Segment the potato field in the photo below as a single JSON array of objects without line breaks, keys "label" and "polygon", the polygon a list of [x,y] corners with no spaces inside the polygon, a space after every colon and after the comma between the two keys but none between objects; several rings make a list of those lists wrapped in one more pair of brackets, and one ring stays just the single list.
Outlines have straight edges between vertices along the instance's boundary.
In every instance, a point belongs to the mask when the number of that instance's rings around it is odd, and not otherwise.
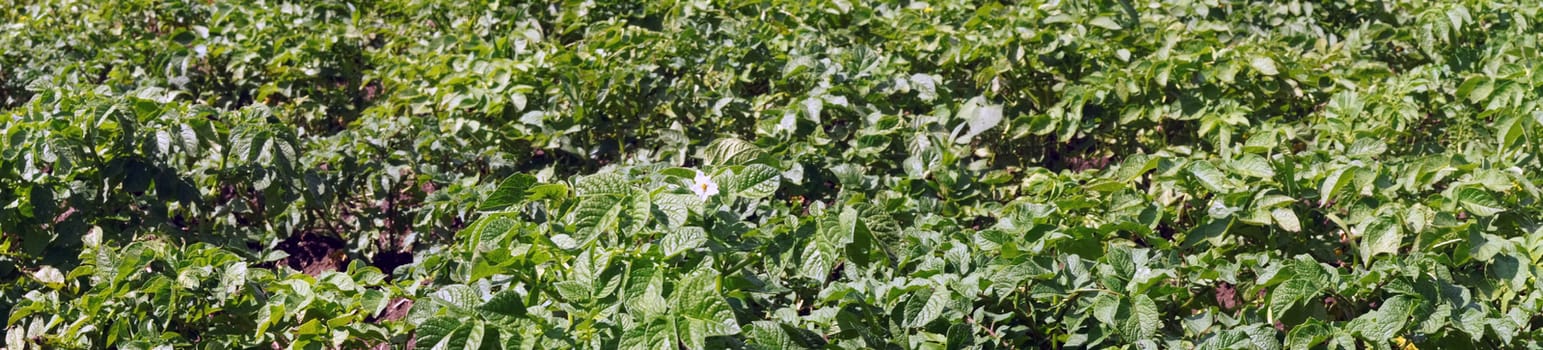
[{"label": "potato field", "polygon": [[1543,349],[1543,9],[1535,0],[882,0],[312,0],[0,0],[0,302],[6,349]]}]

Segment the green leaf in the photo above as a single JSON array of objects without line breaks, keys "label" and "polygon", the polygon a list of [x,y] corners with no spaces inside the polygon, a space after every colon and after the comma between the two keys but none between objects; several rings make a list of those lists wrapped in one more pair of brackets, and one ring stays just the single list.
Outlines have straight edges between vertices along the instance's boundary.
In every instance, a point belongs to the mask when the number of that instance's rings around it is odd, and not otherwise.
[{"label": "green leaf", "polygon": [[1282,207],[1271,210],[1270,214],[1276,224],[1283,229],[1290,232],[1299,232],[1301,229],[1298,218],[1293,209],[1289,207]]},{"label": "green leaf", "polygon": [[61,288],[65,281],[65,277],[58,269],[51,266],[43,265],[45,266],[41,266],[31,273],[31,276],[37,281],[55,289]]},{"label": "green leaf", "polygon": [[171,154],[172,139],[171,134],[164,130],[157,130],[155,133],[155,138],[154,143],[156,146],[157,153],[162,154]]},{"label": "green leaf", "polygon": [[576,302],[580,302],[587,301],[593,293],[593,285],[579,281],[568,280],[552,283],[551,285],[564,300]]},{"label": "green leaf", "polygon": [[1124,28],[1118,24],[1112,19],[1108,17],[1104,16],[1099,16],[1091,20],[1089,24],[1105,29],[1117,31]]},{"label": "green leaf", "polygon": [[1497,235],[1475,232],[1470,232],[1468,239],[1469,249],[1468,253],[1470,258],[1477,261],[1485,262],[1489,262],[1493,260],[1495,256],[1506,248],[1514,245],[1513,242]]},{"label": "green leaf", "polygon": [[443,305],[465,310],[470,310],[482,304],[480,294],[470,286],[455,284],[443,287],[431,294],[433,300]]},{"label": "green leaf", "polygon": [[748,142],[733,138],[720,138],[705,146],[701,154],[705,164],[719,166],[747,164],[763,156],[764,152],[758,147]]},{"label": "green leaf", "polygon": [[445,316],[437,316],[429,319],[418,325],[415,331],[416,339],[415,349],[428,350],[468,349],[468,337],[471,329],[464,327],[462,323],[453,318]]},{"label": "green leaf", "polygon": [[1349,167],[1343,167],[1337,169],[1324,179],[1323,183],[1319,190],[1320,200],[1327,201],[1333,198],[1344,185],[1350,181],[1346,181],[1355,175],[1355,168]]},{"label": "green leaf", "polygon": [[1404,217],[1404,223],[1409,228],[1412,233],[1419,234],[1423,232],[1428,227],[1435,216],[1435,212],[1431,209],[1421,204],[1415,204],[1409,208]]},{"label": "green leaf", "polygon": [[219,283],[219,289],[221,292],[219,296],[220,300],[226,300],[232,296],[236,296],[237,294],[245,284],[247,279],[248,267],[245,262],[236,262],[227,266],[224,270]]},{"label": "green leaf", "polygon": [[1361,243],[1359,248],[1362,260],[1369,267],[1372,256],[1383,253],[1396,254],[1402,244],[1402,233],[1399,225],[1394,218],[1382,217],[1365,225],[1362,234]]},{"label": "green leaf", "polygon": [[1287,335],[1285,344],[1286,348],[1293,350],[1308,350],[1319,344],[1329,340],[1333,336],[1334,332],[1332,328],[1314,319],[1310,319],[1306,323],[1293,327]]},{"label": "green leaf", "polygon": [[771,196],[778,188],[781,181],[780,172],[769,166],[758,164],[752,164],[736,171],[729,180],[728,187],[729,192],[739,197],[756,199]]},{"label": "green leaf", "polygon": [[1460,205],[1471,213],[1483,217],[1493,216],[1506,210],[1490,193],[1482,189],[1469,187],[1461,189],[1457,194],[1457,200]]},{"label": "green leaf", "polygon": [[[641,281],[643,285],[643,291],[635,293],[629,293],[627,302],[628,310],[635,316],[645,320],[653,318],[667,313],[669,307],[668,302],[663,296],[664,283],[662,278],[656,275],[649,278],[642,278],[636,275],[632,277],[634,281]],[[635,273],[640,270],[634,270]]]},{"label": "green leaf", "polygon": [[729,305],[719,293],[718,279],[720,273],[710,268],[699,268],[680,281],[675,292],[670,298],[671,311],[678,317],[676,325],[678,337],[690,349],[702,349],[706,347],[706,338],[716,336],[739,334],[739,326]]},{"label": "green leaf", "polygon": [[1149,339],[1155,337],[1161,325],[1161,316],[1154,301],[1144,294],[1138,294],[1132,300],[1132,316],[1124,321],[1126,325],[1121,331],[1133,336],[1137,339]]},{"label": "green leaf", "polygon": [[703,202],[699,197],[693,194],[663,193],[654,197],[653,207],[655,208],[665,216],[665,222],[668,228],[673,229],[678,229],[685,225],[693,208],[700,208]]},{"label": "green leaf", "polygon": [[[1048,114],[1042,113],[1036,113],[1026,117],[1021,116],[1014,121],[1023,121],[1025,130],[1034,135],[1047,135],[1055,131],[1058,125],[1056,118]],[[1028,120],[1024,121],[1025,118]]]},{"label": "green leaf", "polygon": [[10,327],[6,333],[6,348],[11,349],[28,349],[27,331],[26,328],[20,327]]},{"label": "green leaf", "polygon": [[1226,331],[1217,332],[1196,347],[1196,349],[1203,350],[1242,349],[1251,349],[1250,340],[1247,333],[1237,330],[1224,330]]},{"label": "green leaf", "polygon": [[507,289],[497,293],[480,307],[481,310],[507,316],[523,316],[526,312],[526,307],[522,300],[523,296],[511,289]]},{"label": "green leaf", "polygon": [[479,211],[491,211],[504,209],[512,206],[516,206],[523,203],[527,195],[527,191],[536,183],[536,177],[525,174],[515,174],[502,181],[494,192],[479,207]]},{"label": "green leaf", "polygon": [[270,327],[277,324],[285,318],[285,312],[286,308],[282,302],[275,300],[260,309],[256,318],[257,322],[257,326],[255,332],[254,337],[262,337]]},{"label": "green leaf", "polygon": [[[591,228],[603,232],[617,232],[622,228],[624,209],[629,205],[628,197],[614,196],[592,196],[579,201],[573,211],[575,226],[579,228]],[[590,238],[580,234],[584,241]]]},{"label": "green leaf", "polygon": [[1252,154],[1246,154],[1241,157],[1228,163],[1228,167],[1238,174],[1251,177],[1265,179],[1272,179],[1276,174],[1268,161],[1260,156]]},{"label": "green leaf", "polygon": [[1508,149],[1517,143],[1517,141],[1525,135],[1527,119],[1519,115],[1512,115],[1503,118],[1496,123],[1495,130],[1498,146],[1502,149]]},{"label": "green leaf", "polygon": [[679,339],[675,337],[675,332],[669,322],[663,319],[658,319],[628,329],[621,338],[620,349],[641,350],[674,349],[679,348]]},{"label": "green leaf", "polygon": [[561,184],[538,184],[531,187],[527,192],[526,201],[533,201],[547,199],[558,199],[567,198],[568,194],[568,186]]},{"label": "green leaf", "polygon": [[1387,147],[1384,141],[1371,138],[1357,138],[1348,148],[1346,154],[1351,157],[1359,158],[1372,157],[1380,155],[1386,151]]},{"label": "green leaf", "polygon": [[660,170],[659,174],[676,178],[688,180],[692,180],[698,172],[699,170],[690,168],[676,167],[671,167]]},{"label": "green leaf", "polygon": [[1363,314],[1346,324],[1345,330],[1366,340],[1380,343],[1389,341],[1405,328],[1412,309],[1413,304],[1406,296],[1398,295],[1384,301],[1377,310]]},{"label": "green leaf", "polygon": [[666,234],[660,241],[660,248],[666,257],[672,257],[679,254],[702,246],[707,240],[707,236],[704,230],[699,227],[685,227]]},{"label": "green leaf", "polygon": [[557,234],[549,237],[549,239],[553,244],[555,246],[561,249],[568,250],[574,250],[580,247],[581,243],[575,238],[570,235],[564,234]]},{"label": "green leaf", "polygon": [[977,97],[967,102],[960,110],[960,117],[966,120],[968,130],[955,141],[961,144],[968,143],[976,136],[981,134],[997,126],[1003,118],[1002,105],[996,104],[987,104],[984,97]]},{"label": "green leaf", "polygon": [[937,98],[936,83],[934,78],[930,75],[918,73],[910,76],[909,80],[910,86],[918,93],[917,97],[926,101],[931,101]]},{"label": "green leaf", "polygon": [[1284,314],[1292,309],[1292,307],[1305,300],[1317,296],[1323,286],[1323,282],[1302,278],[1293,278],[1279,285],[1272,289],[1269,304],[1270,311],[1276,315],[1280,315]]},{"label": "green leaf", "polygon": [[829,242],[822,240],[813,240],[808,243],[803,251],[803,256],[798,265],[799,275],[822,283],[826,282],[837,259],[839,254],[835,245]]},{"label": "green leaf", "polygon": [[575,194],[580,197],[588,197],[606,195],[626,195],[631,193],[632,187],[626,176],[618,173],[602,173],[593,175],[580,177],[575,181],[574,188]]},{"label": "green leaf", "polygon": [[800,105],[806,118],[817,123],[822,123],[822,112],[824,107],[825,101],[817,97],[810,97],[800,102]]},{"label": "green leaf", "polygon": [[1275,62],[1270,58],[1266,56],[1256,56],[1250,60],[1250,66],[1263,75],[1272,76],[1277,75],[1278,73]]},{"label": "green leaf", "polygon": [[1474,171],[1473,175],[1473,179],[1490,191],[1503,193],[1511,190],[1514,186],[1511,177],[1499,170],[1491,169],[1479,169]]},{"label": "green leaf", "polygon": [[1486,76],[1478,75],[1473,76],[1466,80],[1458,87],[1457,96],[1467,98],[1469,102],[1477,104],[1488,99],[1494,88],[1493,80]]},{"label": "green leaf", "polygon": [[913,293],[904,306],[905,326],[912,328],[922,327],[941,316],[948,302],[948,291],[934,288],[926,288]]},{"label": "green leaf", "polygon": [[1202,161],[1198,161],[1191,164],[1188,168],[1189,172],[1208,190],[1215,193],[1231,193],[1233,189],[1233,185],[1228,180],[1225,175],[1208,162]]},{"label": "green leaf", "polygon": [[1499,280],[1504,281],[1509,283],[1510,287],[1516,290],[1525,290],[1528,285],[1528,281],[1532,276],[1531,270],[1533,265],[1528,256],[1521,254],[1512,254],[1508,255],[1502,255],[1494,257],[1488,270],[1491,275]]}]

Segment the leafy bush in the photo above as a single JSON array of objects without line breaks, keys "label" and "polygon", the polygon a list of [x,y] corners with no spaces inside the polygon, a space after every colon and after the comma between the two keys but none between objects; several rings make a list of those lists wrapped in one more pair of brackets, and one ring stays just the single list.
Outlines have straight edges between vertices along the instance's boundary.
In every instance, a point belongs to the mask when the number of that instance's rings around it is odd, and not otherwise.
[{"label": "leafy bush", "polygon": [[1542,242],[1539,145],[1538,10],[1523,1],[1366,2],[1100,1],[982,2],[723,1],[470,3],[411,1],[290,3],[46,1],[0,5],[0,204],[0,305],[8,310],[6,348],[292,347],[543,348],[1412,348],[1539,347]]}]

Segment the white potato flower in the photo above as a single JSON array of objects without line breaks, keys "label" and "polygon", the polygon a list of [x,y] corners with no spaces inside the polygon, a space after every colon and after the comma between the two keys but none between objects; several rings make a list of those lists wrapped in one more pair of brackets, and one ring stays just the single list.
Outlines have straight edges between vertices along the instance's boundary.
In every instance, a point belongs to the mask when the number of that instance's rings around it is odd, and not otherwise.
[{"label": "white potato flower", "polygon": [[691,186],[691,190],[697,194],[701,199],[705,200],[709,197],[718,193],[719,193],[718,186],[713,180],[701,171],[697,171],[692,185]]}]

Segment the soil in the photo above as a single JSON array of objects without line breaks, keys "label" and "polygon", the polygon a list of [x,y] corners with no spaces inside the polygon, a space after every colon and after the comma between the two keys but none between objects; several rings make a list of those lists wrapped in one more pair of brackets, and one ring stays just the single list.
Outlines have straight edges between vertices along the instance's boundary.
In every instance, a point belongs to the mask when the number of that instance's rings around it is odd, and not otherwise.
[{"label": "soil", "polygon": [[404,318],[409,312],[414,304],[414,301],[410,299],[397,297],[397,298],[393,299],[376,319],[376,322],[398,320]]},{"label": "soil", "polygon": [[[339,238],[310,233],[306,233],[298,235],[291,236],[276,247],[290,255],[278,262],[313,276],[329,271],[341,271],[347,268],[349,259],[345,243]],[[397,267],[413,263],[414,256],[409,252],[398,248],[388,251],[379,251],[369,263],[390,276]]]},{"label": "soil", "polygon": [[[388,321],[399,320],[406,317],[414,304],[413,300],[404,298],[395,298],[389,302],[380,315],[370,322],[377,323]],[[415,342],[416,338],[415,334],[409,334],[402,349],[411,349],[415,348]],[[392,344],[388,343],[375,344],[371,349],[374,350],[388,350],[392,349]]]},{"label": "soil", "polygon": [[[292,236],[279,244],[277,248],[287,252],[289,256],[277,262],[312,276],[316,276],[329,271],[340,271],[346,269],[348,262],[345,242],[335,237],[312,233],[303,233]],[[414,304],[413,300],[404,298],[394,298],[380,314],[369,322],[378,323],[404,319]],[[401,252],[382,252],[377,254],[372,264],[388,274],[398,266],[411,263],[414,257],[409,253]],[[411,349],[415,347],[415,335],[409,333],[402,349]],[[395,348],[391,342],[373,345],[372,350],[389,350]],[[274,348],[280,348],[279,343],[273,343]]]},{"label": "soil", "polygon": [[279,263],[313,276],[329,271],[337,271],[347,267],[347,256],[344,242],[335,237],[325,236],[312,233],[304,233],[297,235],[291,236],[276,247],[290,255],[279,261]]},{"label": "soil", "polygon": [[370,265],[377,267],[383,272],[390,276],[394,276],[394,272],[396,268],[413,262],[414,257],[410,252],[394,251],[383,251],[375,254]]},{"label": "soil", "polygon": [[[347,269],[350,257],[347,243],[329,232],[337,232],[338,227],[321,227],[291,236],[280,243],[276,248],[286,252],[289,256],[276,262],[314,276],[330,271],[341,271]],[[367,260],[370,265],[378,268],[388,276],[388,280],[395,277],[394,272],[398,267],[413,263],[412,245],[404,240],[411,234],[410,221],[401,210],[403,206],[411,206],[422,199],[404,190],[378,203],[379,209],[385,212],[386,225],[384,231],[374,243],[377,253]],[[404,298],[394,298],[380,314],[368,322],[377,323],[404,319],[413,307],[413,300]],[[416,336],[410,333],[404,336],[399,335],[386,342],[373,345],[370,349],[388,350],[393,348],[410,349],[415,348]],[[435,189],[431,184],[420,188],[424,193],[432,193]],[[399,348],[395,344],[406,345]]]}]

